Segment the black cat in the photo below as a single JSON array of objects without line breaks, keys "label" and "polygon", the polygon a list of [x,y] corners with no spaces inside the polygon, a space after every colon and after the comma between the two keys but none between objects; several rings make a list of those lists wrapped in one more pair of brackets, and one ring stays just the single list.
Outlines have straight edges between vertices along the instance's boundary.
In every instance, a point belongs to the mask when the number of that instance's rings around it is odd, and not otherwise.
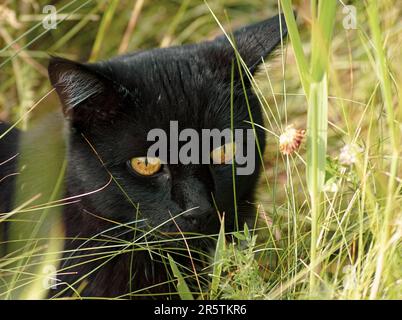
[{"label": "black cat", "polygon": [[[69,125],[67,154],[66,197],[82,195],[79,202],[66,206],[63,213],[66,233],[65,253],[60,268],[60,284],[49,295],[57,297],[74,295],[72,288],[79,289],[81,296],[114,297],[170,297],[169,292],[174,290],[168,276],[170,268],[163,261],[167,251],[179,263],[187,267],[190,273],[201,264],[203,250],[213,249],[213,243],[206,237],[183,241],[184,234],[190,238],[192,234],[210,235],[219,233],[220,219],[224,214],[226,231],[232,231],[254,217],[255,209],[252,205],[261,159],[256,151],[254,172],[249,175],[235,175],[236,199],[234,199],[232,165],[178,164],[151,163],[146,158],[150,144],[146,136],[151,129],[160,128],[168,133],[171,121],[177,121],[179,129],[190,128],[197,130],[216,128],[220,130],[231,128],[231,101],[233,101],[233,128],[252,129],[252,123],[264,125],[258,100],[252,91],[249,78],[236,59],[235,51],[225,35],[212,41],[189,45],[138,52],[95,63],[80,63],[54,57],[50,61],[48,70],[51,83],[57,92]],[[276,16],[265,21],[234,31],[233,44],[253,75],[263,59],[272,52],[287,32],[283,17]],[[265,131],[255,126],[256,143],[262,152],[265,147]],[[0,143],[0,154],[9,155],[16,151],[10,149],[2,139]],[[189,259],[186,246],[199,252],[191,255],[194,264]],[[7,174],[11,167],[0,166],[1,177]],[[11,197],[2,190],[0,199]],[[154,245],[161,244],[160,249],[148,250]],[[10,210],[9,204],[1,210]]]}]

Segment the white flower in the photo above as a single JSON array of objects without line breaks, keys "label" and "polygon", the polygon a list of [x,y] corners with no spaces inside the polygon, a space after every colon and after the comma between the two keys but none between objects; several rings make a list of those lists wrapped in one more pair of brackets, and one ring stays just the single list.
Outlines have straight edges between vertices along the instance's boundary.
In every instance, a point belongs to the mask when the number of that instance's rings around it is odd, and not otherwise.
[{"label": "white flower", "polygon": [[337,184],[334,182],[330,183],[332,182],[328,182],[324,185],[323,190],[324,192],[331,193],[336,193],[338,190],[339,189]]},{"label": "white flower", "polygon": [[347,144],[341,148],[339,156],[339,162],[343,165],[348,166],[352,165],[356,163],[357,157],[357,153],[359,153],[363,151],[360,147],[355,144]]}]

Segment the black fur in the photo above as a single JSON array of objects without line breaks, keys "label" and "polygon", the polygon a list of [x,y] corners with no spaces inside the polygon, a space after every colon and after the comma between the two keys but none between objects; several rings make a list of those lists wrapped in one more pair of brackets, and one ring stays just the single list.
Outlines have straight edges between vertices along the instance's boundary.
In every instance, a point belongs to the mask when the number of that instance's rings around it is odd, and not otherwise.
[{"label": "black fur", "polygon": [[[0,213],[10,212],[12,209],[12,195],[15,184],[15,178],[18,173],[17,170],[18,148],[19,130],[10,130],[10,126],[4,123],[0,123],[0,136],[9,131],[0,141]],[[5,244],[8,237],[8,223],[0,223],[0,241]],[[6,254],[7,250],[7,245],[0,245],[0,257]]]},{"label": "black fur", "polygon": [[[169,293],[169,285],[157,285],[169,279],[166,267],[155,254],[151,257],[147,250],[130,252],[136,245],[132,243],[133,238],[145,240],[166,239],[170,236],[176,239],[178,247],[185,248],[180,233],[216,234],[219,229],[219,217],[214,205],[213,199],[220,213],[225,213],[226,231],[233,231],[235,223],[231,166],[187,165],[166,165],[162,174],[149,178],[135,176],[127,169],[126,162],[133,157],[145,155],[150,144],[146,140],[148,130],[160,127],[169,133],[169,121],[177,120],[180,128],[193,128],[199,131],[203,128],[230,129],[231,67],[235,64],[234,85],[234,128],[252,128],[240,76],[243,76],[253,121],[257,124],[263,124],[259,103],[244,72],[240,74],[233,49],[226,37],[222,36],[213,41],[190,45],[139,52],[92,64],[83,64],[54,57],[49,63],[49,77],[59,96],[69,123],[67,159],[66,197],[84,194],[76,204],[66,206],[64,210],[66,237],[76,240],[66,241],[65,250],[89,249],[86,253],[103,253],[98,260],[90,262],[88,257],[79,257],[82,251],[65,253],[59,277],[64,283],[72,284],[76,288],[85,281],[81,295],[115,297],[152,286],[142,293]],[[234,34],[236,48],[253,74],[260,62],[280,43],[279,16],[238,30]],[[258,166],[253,174],[248,176],[236,176],[236,191],[240,226],[256,211],[251,205],[259,171],[260,160],[257,152],[255,161]],[[60,296],[71,295],[74,291],[61,284],[51,295]],[[190,247],[207,250],[210,245],[206,240],[190,241]],[[262,151],[265,146],[265,135],[263,130],[257,128],[257,138]],[[174,258],[191,269],[189,261],[177,253]],[[110,236],[120,241],[123,246],[113,247]],[[167,223],[170,218],[192,208],[189,214],[179,216]],[[160,225],[164,224],[145,238],[145,232]],[[286,35],[286,26],[282,17],[282,34]],[[109,248],[93,249],[107,244]],[[118,227],[115,222],[128,225]],[[89,241],[81,240],[97,236]],[[113,254],[122,249],[127,251]],[[89,273],[85,280],[80,278]],[[63,275],[66,271],[74,274]],[[137,224],[132,222],[142,220]]]}]

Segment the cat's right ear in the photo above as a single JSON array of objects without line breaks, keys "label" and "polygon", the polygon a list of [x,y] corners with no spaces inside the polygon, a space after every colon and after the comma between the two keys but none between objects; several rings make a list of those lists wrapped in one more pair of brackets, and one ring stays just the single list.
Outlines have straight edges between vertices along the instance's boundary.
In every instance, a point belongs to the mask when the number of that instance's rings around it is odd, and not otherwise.
[{"label": "cat's right ear", "polygon": [[[252,74],[256,72],[258,66],[262,64],[263,59],[270,55],[281,42],[283,38],[287,36],[287,28],[285,19],[283,15],[277,15],[261,22],[245,26],[236,30],[231,34],[227,31],[227,35],[223,35],[218,37],[207,46],[206,54],[208,61],[213,70],[218,71],[217,75],[224,78],[226,80],[230,79],[232,63],[236,62],[236,50]],[[238,73],[237,66],[235,69],[235,79]]]},{"label": "cat's right ear", "polygon": [[52,85],[56,91],[62,104],[64,115],[71,120],[72,124],[78,126],[87,126],[95,120],[108,120],[115,113],[119,103],[117,94],[114,83],[96,71],[96,67],[57,57],[51,57],[48,68],[49,77]]}]

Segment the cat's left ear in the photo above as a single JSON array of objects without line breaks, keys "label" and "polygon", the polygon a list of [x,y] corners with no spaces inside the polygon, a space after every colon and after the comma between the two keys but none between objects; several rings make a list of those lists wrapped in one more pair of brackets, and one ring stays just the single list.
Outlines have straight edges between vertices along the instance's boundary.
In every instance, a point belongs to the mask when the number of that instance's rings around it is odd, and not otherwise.
[{"label": "cat's left ear", "polygon": [[[226,35],[219,36],[211,43],[212,47],[209,48],[209,53],[210,63],[214,66],[212,67],[226,77],[231,74],[231,67],[232,61],[236,62],[236,54],[232,44],[237,48],[238,52],[252,74],[254,74],[258,67],[267,56],[271,54],[281,41],[287,34],[287,30],[284,15],[278,15],[258,23],[246,26],[234,31],[232,35],[228,32],[227,33],[232,40],[231,44]],[[237,70],[237,64],[234,69]]]}]

